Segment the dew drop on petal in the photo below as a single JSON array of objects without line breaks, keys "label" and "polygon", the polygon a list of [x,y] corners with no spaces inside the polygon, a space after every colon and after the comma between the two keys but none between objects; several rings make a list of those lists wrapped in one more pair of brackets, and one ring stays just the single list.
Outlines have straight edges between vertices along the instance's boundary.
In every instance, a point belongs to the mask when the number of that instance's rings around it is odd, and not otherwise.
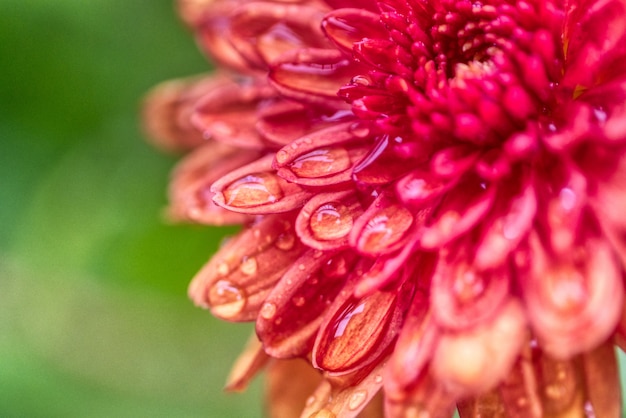
[{"label": "dew drop on petal", "polygon": [[277,308],[275,304],[269,302],[265,302],[260,310],[260,314],[263,318],[268,320],[273,318],[276,314]]},{"label": "dew drop on petal", "polygon": [[220,262],[216,268],[218,275],[223,276],[227,276],[230,271],[230,269],[227,263],[223,262]]},{"label": "dew drop on petal", "polygon": [[307,407],[312,405],[312,404],[316,402],[316,400],[317,400],[315,396],[311,396],[306,400],[306,404],[305,404]]},{"label": "dew drop on petal", "polygon": [[257,173],[247,175],[233,182],[223,190],[224,199],[226,204],[230,206],[244,208],[257,206],[275,202],[281,199],[284,195],[277,176],[271,173]]},{"label": "dew drop on petal", "polygon": [[310,418],[336,418],[336,415],[331,411],[325,408],[311,415]]},{"label": "dew drop on petal", "polygon": [[306,301],[304,297],[302,296],[297,296],[292,299],[293,304],[297,307],[302,307],[305,303]]},{"label": "dew drop on petal", "polygon": [[290,232],[285,232],[278,237],[275,243],[276,247],[284,251],[288,251],[292,249],[294,247],[296,238],[294,234]]},{"label": "dew drop on petal", "polygon": [[244,257],[240,266],[240,271],[244,274],[250,276],[256,274],[258,267],[257,260],[253,257]]},{"label": "dew drop on petal", "polygon": [[383,379],[382,375],[376,375],[374,379],[375,383],[378,384],[382,383]]},{"label": "dew drop on petal", "polygon": [[355,410],[362,406],[365,401],[366,401],[367,397],[367,391],[363,390],[356,390],[351,396],[349,400],[348,405],[349,409],[354,410]]},{"label": "dew drop on petal", "polygon": [[399,206],[390,206],[382,211],[371,219],[369,221],[359,236],[358,245],[359,249],[368,253],[375,253],[397,243],[402,238],[413,222],[413,216],[406,208]]},{"label": "dew drop on petal", "polygon": [[343,256],[339,255],[330,259],[323,268],[323,272],[327,277],[332,278],[336,278],[344,276],[347,272],[347,264],[346,260]]},{"label": "dew drop on petal", "polygon": [[353,219],[345,205],[337,202],[330,202],[322,205],[313,212],[310,219],[310,227],[314,237],[319,240],[327,240],[327,241],[339,239],[345,237],[350,231],[353,225]]},{"label": "dew drop on petal", "polygon": [[315,178],[327,176],[339,173],[347,169],[351,166],[351,161],[347,150],[343,148],[319,148],[301,156],[294,161],[290,166],[291,171],[301,178]]},{"label": "dew drop on petal", "polygon": [[234,284],[227,280],[220,280],[211,286],[208,292],[208,301],[214,315],[224,318],[232,318],[242,311],[247,301],[245,293],[243,290]]}]

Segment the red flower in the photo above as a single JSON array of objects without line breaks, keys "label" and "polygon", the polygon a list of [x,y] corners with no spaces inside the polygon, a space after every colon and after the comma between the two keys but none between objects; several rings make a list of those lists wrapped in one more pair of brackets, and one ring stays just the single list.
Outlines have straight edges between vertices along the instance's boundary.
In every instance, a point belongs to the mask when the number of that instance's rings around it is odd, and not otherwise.
[{"label": "red flower", "polygon": [[[319,387],[302,407],[302,417],[355,417],[382,388],[385,417],[449,417],[456,406],[462,417],[620,416],[620,392],[613,343],[625,348],[624,278],[626,254],[626,120],[626,3],[622,0],[471,1],[457,0],[300,0],[181,0],[180,11],[202,46],[221,66],[215,75],[163,85],[149,98],[145,114],[149,130],[164,146],[189,152],[174,174],[170,193],[173,218],[215,225],[242,223],[245,229],[227,243],[197,275],[189,288],[192,300],[221,318],[233,321],[256,321],[257,338],[236,367],[228,387],[239,389],[270,359],[303,358],[321,373]],[[311,380],[294,378],[296,368],[317,376],[311,369],[282,359],[269,367],[275,416],[293,415],[298,396],[280,402],[275,394],[291,378],[295,389]],[[381,403],[370,405],[371,416],[381,416]]]}]

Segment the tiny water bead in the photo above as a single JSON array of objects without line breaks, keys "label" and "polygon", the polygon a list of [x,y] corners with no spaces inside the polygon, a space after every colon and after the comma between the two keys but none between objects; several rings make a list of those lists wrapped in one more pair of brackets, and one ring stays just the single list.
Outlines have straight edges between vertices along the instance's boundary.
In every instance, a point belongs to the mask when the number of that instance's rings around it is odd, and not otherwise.
[{"label": "tiny water bead", "polygon": [[255,275],[258,269],[258,264],[256,258],[252,257],[244,257],[240,266],[240,271],[245,275],[250,276]]},{"label": "tiny water bead", "polygon": [[243,310],[247,302],[247,298],[245,292],[239,287],[227,280],[218,280],[209,288],[208,295],[208,300],[212,313],[215,315],[226,319],[235,317],[238,314]]},{"label": "tiny water bead", "polygon": [[351,396],[348,403],[348,408],[352,410],[356,410],[356,409],[360,408],[367,399],[367,391],[363,390],[356,390]]},{"label": "tiny water bead", "polygon": [[339,147],[335,148],[319,148],[297,158],[290,166],[291,171],[300,177],[307,178],[315,178],[333,175],[341,172],[349,168],[352,163],[348,151],[344,148]]},{"label": "tiny water bead", "polygon": [[272,303],[268,302],[264,303],[261,309],[260,314],[263,318],[268,320],[272,319],[276,315],[277,309],[276,305]]},{"label": "tiny water bead", "polygon": [[330,241],[342,238],[349,234],[353,225],[353,219],[346,206],[338,202],[329,202],[322,205],[315,210],[311,216],[310,221],[310,227],[314,237],[320,240]]},{"label": "tiny water bead", "polygon": [[296,242],[296,235],[291,232],[285,232],[277,238],[275,243],[276,247],[284,251],[292,250]]},{"label": "tiny water bead", "polygon": [[249,174],[235,181],[226,187],[223,192],[225,203],[230,206],[241,208],[253,207],[275,202],[281,199],[284,195],[278,177],[271,173],[263,172],[261,173]]}]

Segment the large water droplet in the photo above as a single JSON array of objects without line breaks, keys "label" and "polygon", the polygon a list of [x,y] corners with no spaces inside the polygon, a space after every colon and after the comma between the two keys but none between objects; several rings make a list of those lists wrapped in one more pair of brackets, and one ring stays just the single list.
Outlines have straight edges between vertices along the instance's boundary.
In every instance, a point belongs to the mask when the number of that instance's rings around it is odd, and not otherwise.
[{"label": "large water droplet", "polygon": [[246,296],[244,291],[234,284],[227,280],[219,280],[210,287],[208,294],[208,300],[212,313],[219,317],[227,319],[232,318],[242,311],[246,303]]},{"label": "large water droplet", "polygon": [[329,176],[343,171],[347,169],[351,166],[351,161],[348,152],[343,148],[319,148],[301,156],[294,161],[290,166],[291,170],[298,176],[304,178],[315,178]]},{"label": "large water droplet", "polygon": [[223,190],[224,199],[226,204],[235,207],[245,208],[257,206],[275,202],[281,199],[284,195],[277,176],[271,173],[256,173],[247,175],[233,182]]},{"label": "large water droplet", "polygon": [[358,239],[358,246],[360,250],[369,253],[376,253],[386,249],[400,241],[413,222],[413,216],[405,207],[394,205],[385,208],[379,212],[369,220]]},{"label": "large water droplet", "polygon": [[267,303],[264,303],[260,311],[260,315],[265,319],[269,320],[273,318],[276,314],[277,308],[275,304],[269,302],[265,302]]},{"label": "large water droplet", "polygon": [[315,210],[311,216],[310,221],[310,225],[313,235],[316,239],[329,241],[339,239],[348,235],[353,225],[353,219],[346,206],[338,202],[329,202],[322,205]]},{"label": "large water droplet", "polygon": [[244,274],[250,276],[256,274],[258,267],[257,260],[253,257],[244,257],[240,266],[240,271]]},{"label": "large water droplet", "polygon": [[365,401],[366,401],[367,397],[367,391],[363,390],[356,390],[351,396],[349,400],[348,405],[349,409],[354,410],[355,410],[362,406]]}]

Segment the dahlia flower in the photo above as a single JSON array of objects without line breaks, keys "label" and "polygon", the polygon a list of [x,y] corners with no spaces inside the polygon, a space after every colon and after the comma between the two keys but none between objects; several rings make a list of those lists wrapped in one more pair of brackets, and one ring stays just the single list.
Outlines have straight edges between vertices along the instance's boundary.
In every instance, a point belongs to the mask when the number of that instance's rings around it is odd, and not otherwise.
[{"label": "dahlia flower", "polygon": [[456,409],[462,417],[620,417],[621,405],[615,346],[626,348],[624,281],[626,257],[626,99],[626,0],[179,0],[179,10],[201,46],[219,66],[214,73],[158,86],[146,101],[145,118],[148,131],[162,147],[187,153],[172,177],[169,213],[173,219],[211,225],[239,224],[243,226],[198,273],[188,288],[191,299],[227,321],[256,321],[256,334],[234,367],[226,388],[242,389],[259,370],[266,368],[272,417],[450,417]]}]

